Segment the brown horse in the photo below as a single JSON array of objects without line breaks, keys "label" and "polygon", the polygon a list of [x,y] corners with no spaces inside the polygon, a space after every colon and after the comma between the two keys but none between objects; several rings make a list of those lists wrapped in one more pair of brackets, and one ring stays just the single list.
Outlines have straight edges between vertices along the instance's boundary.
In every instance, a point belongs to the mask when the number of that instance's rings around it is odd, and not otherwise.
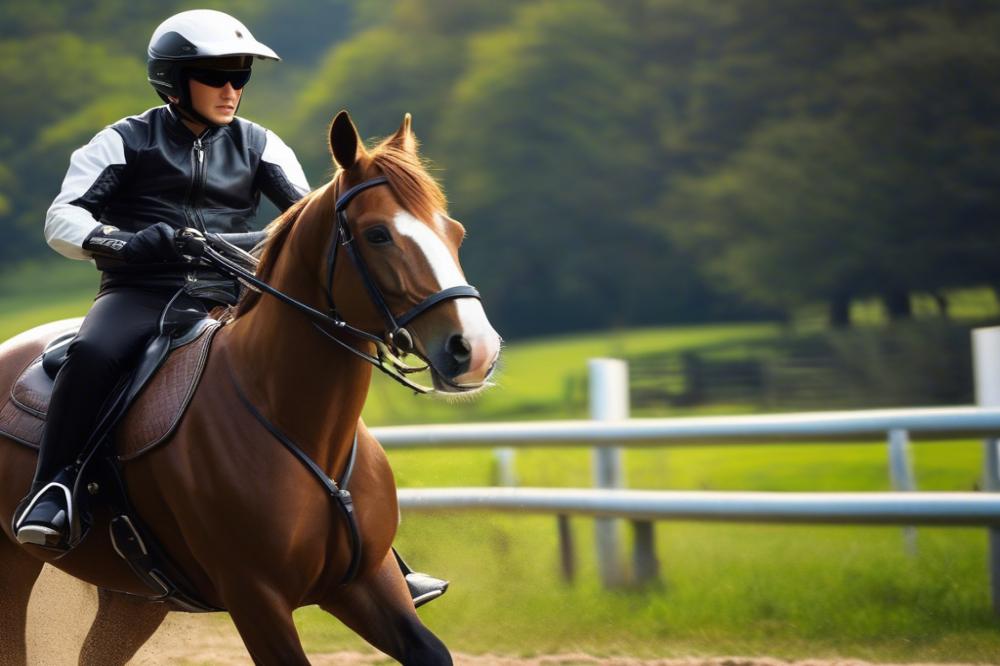
[{"label": "brown horse", "polygon": [[[346,346],[373,354],[378,346],[370,340],[334,333],[346,345],[336,344],[305,314],[268,295],[250,293],[216,334],[197,392],[171,440],[125,466],[124,473],[135,509],[205,602],[229,612],[254,662],[262,664],[308,664],[292,619],[293,609],[317,603],[381,651],[406,664],[451,664],[448,650],[419,620],[390,547],[399,521],[394,479],[382,449],[360,420],[373,368]],[[366,150],[349,115],[341,111],[330,126],[330,147],[339,170],[330,182],[311,193],[272,224],[257,275],[282,293],[324,312],[330,300],[349,324],[380,339],[390,334],[355,264],[341,260],[331,267],[327,250],[339,242],[335,201],[351,187],[381,176],[385,184],[363,190],[346,206],[344,222],[390,312],[422,311],[406,324],[407,344],[395,347],[423,358],[441,392],[472,392],[487,385],[501,345],[477,298],[427,298],[450,289],[469,290],[456,256],[465,230],[446,214],[443,193],[421,165],[408,114],[398,131],[371,151]],[[95,512],[93,529],[80,545],[53,565],[101,589],[99,611],[81,653],[81,664],[125,664],[156,629],[171,608],[111,590],[149,597],[149,592],[114,553],[103,516]],[[0,521],[6,538],[0,538],[0,664],[25,664],[25,616],[30,591],[49,552],[18,546],[10,534],[11,515],[32,479],[36,453],[23,445],[0,436]],[[356,430],[359,449],[351,488],[362,544],[358,574],[351,583],[340,584],[352,558],[347,521],[306,467],[279,444],[240,401],[237,384],[255,408],[297,443],[329,477],[344,471]],[[0,346],[0,390],[8,391],[22,368],[38,354],[58,326],[31,330]]]}]

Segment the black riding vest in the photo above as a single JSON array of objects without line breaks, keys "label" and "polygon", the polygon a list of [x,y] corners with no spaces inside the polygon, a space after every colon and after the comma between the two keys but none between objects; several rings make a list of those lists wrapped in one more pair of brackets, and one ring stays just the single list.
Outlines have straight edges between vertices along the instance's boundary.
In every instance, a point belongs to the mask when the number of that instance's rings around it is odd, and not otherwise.
[{"label": "black riding vest", "polygon": [[[152,108],[141,115],[125,118],[111,126],[123,139],[126,163],[108,167],[83,196],[72,203],[89,210],[96,219],[126,231],[135,232],[161,221],[179,229],[189,227],[212,233],[236,233],[249,231],[248,222],[255,217],[262,191],[280,210],[285,210],[304,194],[293,185],[279,166],[261,161],[267,139],[265,128],[237,117],[229,125],[208,129],[197,138],[169,106]],[[108,257],[96,257],[97,267],[106,273],[104,282],[120,277],[142,275],[149,284],[182,283],[190,272],[190,265],[129,266]]]}]

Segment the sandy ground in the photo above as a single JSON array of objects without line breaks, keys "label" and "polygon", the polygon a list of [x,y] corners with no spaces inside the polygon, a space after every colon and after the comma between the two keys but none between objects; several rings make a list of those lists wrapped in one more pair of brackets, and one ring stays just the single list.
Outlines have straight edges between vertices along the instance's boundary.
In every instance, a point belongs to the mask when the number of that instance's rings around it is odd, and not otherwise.
[{"label": "sandy ground", "polygon": [[[95,589],[46,566],[33,595],[29,610],[29,665],[34,666],[70,666],[77,663],[78,652],[96,611],[96,594]],[[142,666],[209,664],[215,666],[244,666],[252,663],[231,623],[221,623],[205,616],[173,613],[130,664]],[[513,658],[489,655],[457,655],[454,659],[458,665],[482,666],[868,666],[865,662],[853,661],[810,660],[791,662],[776,659],[732,657],[644,660],[623,657],[599,658],[583,654],[565,654],[526,658]],[[310,661],[318,666],[344,666],[394,663],[380,654],[336,653],[310,655]],[[910,664],[909,666],[960,666],[950,665]]]}]

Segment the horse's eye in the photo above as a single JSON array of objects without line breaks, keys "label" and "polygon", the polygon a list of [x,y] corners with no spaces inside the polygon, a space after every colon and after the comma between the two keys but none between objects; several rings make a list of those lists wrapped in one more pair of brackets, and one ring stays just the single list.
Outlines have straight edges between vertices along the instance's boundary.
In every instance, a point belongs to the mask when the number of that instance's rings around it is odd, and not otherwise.
[{"label": "horse's eye", "polygon": [[382,226],[376,226],[364,232],[364,235],[368,242],[375,244],[386,244],[392,242],[392,238],[388,230]]}]

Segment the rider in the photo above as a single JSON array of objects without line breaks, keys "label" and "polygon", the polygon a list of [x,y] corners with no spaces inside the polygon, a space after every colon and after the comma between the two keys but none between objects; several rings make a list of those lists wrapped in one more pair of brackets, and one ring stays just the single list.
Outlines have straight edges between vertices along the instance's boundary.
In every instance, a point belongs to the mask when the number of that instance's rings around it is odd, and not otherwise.
[{"label": "rider", "polygon": [[[279,61],[276,52],[255,39],[242,23],[221,11],[193,10],[171,16],[154,31],[148,49],[148,81],[166,104],[123,119],[99,132],[89,143],[73,153],[62,188],[47,213],[44,236],[51,247],[70,259],[93,259],[102,274],[99,292],[55,380],[34,481],[13,522],[18,542],[60,549],[68,548],[75,461],[124,372],[131,367],[149,339],[156,334],[163,309],[181,288],[209,306],[234,302],[240,290],[237,283],[205,268],[193,269],[179,251],[177,231],[189,228],[218,235],[245,250],[254,247],[265,235],[249,229],[262,193],[283,211],[309,191],[305,175],[292,150],[273,132],[235,115],[255,57]],[[441,595],[448,583],[409,571],[400,561],[415,600],[423,602]]]}]

